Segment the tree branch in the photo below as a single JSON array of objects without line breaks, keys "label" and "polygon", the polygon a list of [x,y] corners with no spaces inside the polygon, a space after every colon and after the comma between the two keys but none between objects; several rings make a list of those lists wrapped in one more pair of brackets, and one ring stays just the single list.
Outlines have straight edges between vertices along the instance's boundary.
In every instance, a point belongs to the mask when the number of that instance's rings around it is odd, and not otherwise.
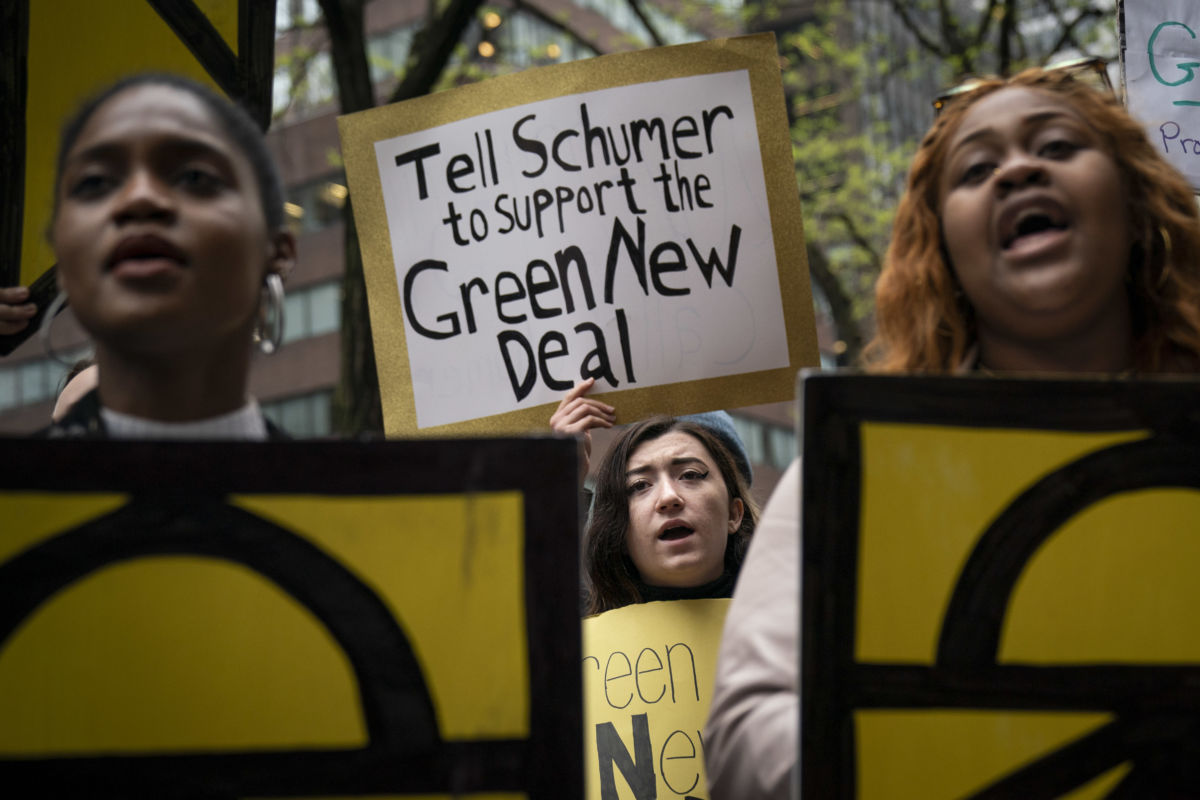
[{"label": "tree branch", "polygon": [[907,6],[907,0],[890,0],[889,4],[905,28],[917,39],[921,46],[931,53],[944,58],[951,54],[942,44],[931,38],[920,27],[910,14]]},{"label": "tree branch", "polygon": [[319,0],[330,40],[330,49],[339,96],[339,104],[343,114],[374,107],[374,100],[366,51],[364,0]]},{"label": "tree branch", "polygon": [[988,4],[981,14],[981,21],[976,33],[973,44],[980,46],[987,38],[992,23],[995,18],[995,10],[999,0],[988,0]]},{"label": "tree branch", "polygon": [[644,9],[640,0],[626,0],[628,5],[649,33],[653,42],[656,47],[661,47],[666,43],[650,20]]},{"label": "tree branch", "polygon": [[1062,50],[1069,44],[1080,50],[1084,50],[1075,37],[1077,27],[1088,19],[1100,19],[1105,16],[1105,12],[1093,5],[1082,10],[1074,20],[1067,22],[1063,14],[1052,0],[1048,0],[1047,4],[1062,26],[1062,30],[1058,39],[1047,54],[1047,59]]},{"label": "tree branch", "polygon": [[861,249],[865,252],[875,273],[878,274],[882,267],[882,260],[877,250],[871,241],[863,234],[855,220],[845,211],[839,211],[832,216],[844,225],[851,240]]},{"label": "tree branch", "polygon": [[548,13],[537,4],[521,2],[521,0],[516,0],[515,8],[536,18],[548,25],[571,37],[575,41],[595,55],[601,55],[604,51],[598,43],[590,39],[561,18],[555,16]]},{"label": "tree branch", "polygon": [[453,0],[440,16],[430,20],[417,36],[402,80],[390,96],[389,103],[424,95],[430,92],[448,63],[465,30],[473,20],[484,0]]},{"label": "tree branch", "polygon": [[854,364],[863,345],[861,329],[854,317],[849,296],[843,289],[839,280],[832,270],[822,248],[814,242],[810,241],[806,243],[810,276],[827,300],[836,333],[840,340],[846,344],[846,349],[841,356],[843,363]]},{"label": "tree branch", "polygon": [[1016,23],[1016,13],[1015,0],[1005,0],[1003,14],[1001,18],[998,36],[998,74],[1008,75],[1012,61],[1011,40],[1014,32],[1017,28]]}]

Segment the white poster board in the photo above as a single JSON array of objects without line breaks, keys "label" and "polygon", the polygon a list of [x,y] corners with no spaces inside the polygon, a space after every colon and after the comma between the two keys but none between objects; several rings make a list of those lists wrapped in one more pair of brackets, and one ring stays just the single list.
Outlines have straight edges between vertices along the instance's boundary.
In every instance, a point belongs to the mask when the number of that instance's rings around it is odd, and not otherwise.
[{"label": "white poster board", "polygon": [[1194,189],[1200,190],[1200,74],[1200,3],[1195,0],[1136,0],[1124,4],[1124,45],[1123,58],[1128,109],[1145,127],[1150,139],[1179,171],[1186,176]]},{"label": "white poster board", "polygon": [[482,423],[492,432],[544,425],[554,404],[580,379],[595,378],[595,392],[620,407],[625,422],[651,411],[683,413],[786,399],[795,369],[817,360],[802,232],[773,37],[759,36],[618,55],[540,69],[342,118],[343,147],[364,260],[388,433],[465,432]]}]

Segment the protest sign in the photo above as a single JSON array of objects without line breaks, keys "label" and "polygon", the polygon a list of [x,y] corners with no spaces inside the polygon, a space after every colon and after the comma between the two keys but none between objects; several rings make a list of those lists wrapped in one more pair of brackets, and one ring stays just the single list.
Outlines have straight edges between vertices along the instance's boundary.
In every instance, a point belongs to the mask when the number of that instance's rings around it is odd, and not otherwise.
[{"label": "protest sign", "polygon": [[[122,2],[9,0],[0,5],[0,132],[4,155],[0,160],[0,286],[30,285],[34,301],[44,309],[56,294],[53,253],[46,236],[53,207],[55,162],[61,126],[84,100],[124,76],[144,71],[169,72],[197,79],[241,101],[264,128],[269,120],[274,49],[274,0],[209,0],[199,4],[184,0],[126,0]],[[8,353],[37,328],[37,320],[19,333],[0,337],[0,353]]]},{"label": "protest sign", "polygon": [[578,595],[577,563],[575,449],[571,442],[533,439],[402,443],[151,443],[0,440],[0,759],[0,795],[16,797],[393,797],[558,800],[583,790]]},{"label": "protest sign", "polygon": [[717,653],[729,599],[707,599],[633,604],[583,620],[583,643],[585,771],[588,800],[660,800],[709,797],[703,755],[703,729],[711,700]]},{"label": "protest sign", "polygon": [[1194,414],[1200,383],[1193,380],[1027,380],[813,375],[802,383],[804,430],[801,768],[804,797],[883,798],[1186,796],[1196,787],[1192,738],[1200,693],[1200,640],[1193,634],[1200,593],[1194,570],[1200,555],[1200,433]]},{"label": "protest sign", "polygon": [[1200,5],[1191,0],[1138,0],[1131,4],[1123,4],[1122,60],[1128,107],[1131,113],[1142,122],[1152,143],[1187,178],[1195,190],[1200,191],[1200,83],[1195,72],[1200,66]]},{"label": "protest sign", "polygon": [[796,366],[816,363],[815,336],[799,206],[774,38],[762,35],[622,54],[532,70],[339,119],[343,153],[364,260],[387,432],[394,433],[525,430],[546,425],[551,408],[578,379],[595,377],[596,393],[619,405],[625,421],[655,411],[682,413],[789,398]]}]

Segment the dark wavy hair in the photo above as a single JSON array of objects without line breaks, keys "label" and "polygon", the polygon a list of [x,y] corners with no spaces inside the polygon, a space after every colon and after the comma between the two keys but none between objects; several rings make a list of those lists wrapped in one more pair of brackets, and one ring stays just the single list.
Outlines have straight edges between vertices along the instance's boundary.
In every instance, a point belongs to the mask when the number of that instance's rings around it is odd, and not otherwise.
[{"label": "dark wavy hair", "polygon": [[906,193],[898,207],[884,267],[876,286],[876,335],[865,351],[864,364],[875,371],[953,371],[961,365],[977,339],[974,311],[959,285],[943,245],[939,203],[939,184],[950,141],[968,110],[978,100],[1007,87],[1030,87],[1060,95],[1095,129],[1107,154],[1114,160],[1125,183],[1134,244],[1129,258],[1128,279],[1133,335],[1133,366],[1140,372],[1194,371],[1200,367],[1200,215],[1189,183],[1157,152],[1142,128],[1111,94],[1101,93],[1062,71],[1032,68],[1008,79],[991,78],[951,100],[923,139],[910,169]]},{"label": "dark wavy hair", "polygon": [[643,443],[677,431],[692,436],[708,450],[721,474],[730,500],[741,499],[744,509],[741,526],[728,537],[724,559],[725,571],[734,574],[739,570],[760,513],[730,451],[714,433],[696,422],[661,415],[630,426],[611,445],[597,471],[592,516],[585,535],[585,567],[587,582],[586,614],[594,614],[643,601],[637,585],[638,572],[628,552],[626,538],[630,522],[626,472],[630,456]]},{"label": "dark wavy hair", "polygon": [[[278,169],[265,142],[262,131],[245,110],[203,84],[183,76],[166,73],[140,73],[122,79],[84,101],[62,128],[56,161],[55,188],[59,185],[67,155],[87,123],[98,109],[109,99],[127,90],[147,86],[162,86],[182,91],[198,99],[213,116],[226,134],[251,165],[259,192],[264,216],[269,230],[278,230],[284,227],[284,191]],[[53,213],[57,216],[58,194],[55,190]]]}]

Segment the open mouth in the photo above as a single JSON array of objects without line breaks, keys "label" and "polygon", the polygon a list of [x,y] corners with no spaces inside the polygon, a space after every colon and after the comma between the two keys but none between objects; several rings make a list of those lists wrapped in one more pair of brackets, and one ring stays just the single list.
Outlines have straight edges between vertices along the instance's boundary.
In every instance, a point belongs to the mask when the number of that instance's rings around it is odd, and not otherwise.
[{"label": "open mouth", "polygon": [[659,539],[663,541],[671,541],[686,538],[694,533],[694,529],[687,526],[677,526],[666,529],[659,535]]},{"label": "open mouth", "polygon": [[1017,218],[1012,228],[1004,238],[1002,244],[1003,250],[1009,250],[1024,239],[1048,232],[1066,230],[1069,226],[1066,220],[1061,213],[1051,210],[1031,209],[1020,214]]},{"label": "open mouth", "polygon": [[175,246],[162,238],[152,235],[143,235],[126,238],[117,246],[108,259],[106,266],[109,270],[124,262],[132,264],[167,261],[174,262],[180,266],[185,264],[184,254]]}]

